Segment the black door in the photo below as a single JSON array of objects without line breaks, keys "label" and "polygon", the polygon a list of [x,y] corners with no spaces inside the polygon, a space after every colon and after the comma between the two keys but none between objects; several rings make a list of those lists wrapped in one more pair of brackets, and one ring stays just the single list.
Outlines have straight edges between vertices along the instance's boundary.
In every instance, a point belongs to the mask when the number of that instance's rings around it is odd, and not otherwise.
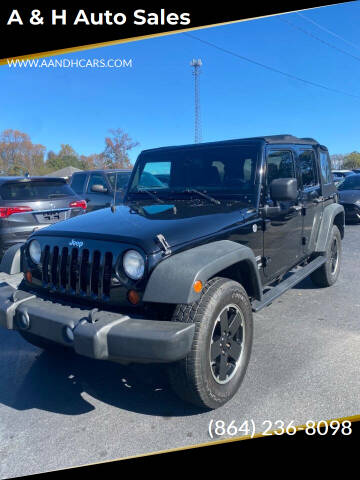
[{"label": "black door", "polygon": [[[265,219],[264,242],[264,264],[265,262],[264,274],[267,280],[275,278],[288,270],[299,261],[302,254],[301,235],[302,237],[302,210],[299,201],[288,201],[284,202],[280,202],[281,211],[273,217]],[[272,180],[279,178],[298,178],[295,161],[295,152],[291,149],[286,149],[270,147],[267,151],[266,169],[263,200],[264,203],[274,207],[274,204],[270,197],[269,186]]]},{"label": "black door", "polygon": [[321,198],[321,190],[320,186],[319,173],[316,167],[316,162],[315,151],[310,147],[300,147],[297,152],[298,156],[297,158],[298,168],[300,173],[302,189],[301,196],[301,202],[303,205],[303,226],[302,241],[304,253],[306,252],[310,241],[311,235],[318,233],[313,230],[314,225],[319,225],[319,222],[314,222],[315,217],[319,217],[322,213],[323,205]]},{"label": "black door", "polygon": [[103,208],[111,206],[112,197],[110,187],[105,176],[99,173],[92,173],[90,176],[86,192],[86,199],[88,207],[87,209],[89,212],[92,211]]}]

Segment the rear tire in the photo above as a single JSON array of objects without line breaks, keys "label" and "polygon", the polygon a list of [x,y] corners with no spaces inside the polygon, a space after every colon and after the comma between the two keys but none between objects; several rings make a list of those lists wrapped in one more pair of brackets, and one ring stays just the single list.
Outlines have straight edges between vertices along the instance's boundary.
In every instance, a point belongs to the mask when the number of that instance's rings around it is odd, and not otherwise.
[{"label": "rear tire", "polygon": [[327,287],[331,286],[336,282],[340,272],[341,258],[341,235],[338,227],[334,225],[332,228],[332,230],[328,246],[326,252],[326,263],[317,270],[311,274],[311,279],[316,286],[323,287]]},{"label": "rear tire", "polygon": [[251,305],[245,290],[239,283],[228,279],[218,277],[207,282],[198,301],[190,305],[178,305],[175,309],[172,320],[190,323],[195,323],[195,333],[191,351],[183,360],[169,365],[168,371],[170,383],[179,397],[188,402],[205,409],[214,409],[223,405],[232,398],[239,388],[245,374],[250,357],[253,333],[252,312]]},{"label": "rear tire", "polygon": [[29,332],[21,330],[18,330],[19,334],[29,343],[41,349],[52,352],[57,353],[63,353],[69,350],[67,347],[47,339],[34,335]]}]

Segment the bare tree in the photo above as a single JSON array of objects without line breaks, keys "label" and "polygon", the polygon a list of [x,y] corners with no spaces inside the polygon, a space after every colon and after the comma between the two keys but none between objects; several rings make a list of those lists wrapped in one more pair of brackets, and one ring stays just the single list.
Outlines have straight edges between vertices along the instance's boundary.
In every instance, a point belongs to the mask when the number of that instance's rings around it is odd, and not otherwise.
[{"label": "bare tree", "polygon": [[45,146],[38,144],[33,144],[28,134],[22,132],[17,130],[8,129],[0,133],[0,168],[7,173],[23,173],[28,172],[32,174],[36,173],[44,168],[44,162]]},{"label": "bare tree", "polygon": [[341,154],[334,154],[330,156],[332,168],[335,169],[341,169],[343,165],[344,161],[345,155]]},{"label": "bare tree", "polygon": [[110,130],[111,136],[105,138],[105,149],[103,153],[104,161],[104,168],[116,168],[131,169],[132,167],[128,153],[132,148],[136,147],[139,143],[132,140],[130,136],[121,129],[119,128]]}]

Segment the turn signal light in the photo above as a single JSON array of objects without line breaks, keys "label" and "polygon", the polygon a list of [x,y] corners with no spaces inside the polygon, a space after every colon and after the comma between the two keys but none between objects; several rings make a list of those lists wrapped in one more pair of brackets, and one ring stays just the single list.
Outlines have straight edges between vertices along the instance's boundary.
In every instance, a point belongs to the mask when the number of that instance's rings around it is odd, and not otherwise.
[{"label": "turn signal light", "polygon": [[129,302],[133,304],[134,305],[138,304],[140,300],[140,296],[138,292],[134,290],[129,290],[129,291],[127,295]]},{"label": "turn signal light", "polygon": [[199,280],[197,281],[195,281],[193,285],[193,288],[196,293],[200,293],[202,291],[203,285],[201,281]]},{"label": "turn signal light", "polygon": [[10,215],[18,213],[31,212],[32,210],[33,209],[27,206],[14,206],[12,207],[0,207],[0,218],[8,218]]},{"label": "turn signal light", "polygon": [[87,204],[85,200],[81,200],[77,201],[74,201],[69,204],[69,207],[76,208],[81,208],[85,210],[87,209]]},{"label": "turn signal light", "polygon": [[31,271],[26,271],[25,276],[26,280],[30,283],[32,282],[32,275]]}]

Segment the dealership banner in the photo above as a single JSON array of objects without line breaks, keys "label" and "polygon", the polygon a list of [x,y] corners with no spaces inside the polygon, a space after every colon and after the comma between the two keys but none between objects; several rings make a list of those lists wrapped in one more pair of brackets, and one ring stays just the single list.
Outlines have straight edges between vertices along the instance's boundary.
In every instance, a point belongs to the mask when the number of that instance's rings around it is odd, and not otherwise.
[{"label": "dealership banner", "polygon": [[140,39],[149,36],[160,35],[185,30],[238,21],[338,3],[333,2],[295,1],[288,5],[288,9],[284,3],[241,2],[235,6],[232,2],[229,6],[216,4],[205,7],[186,6],[159,8],[133,4],[130,8],[123,3],[109,5],[104,4],[103,8],[67,6],[59,4],[39,8],[36,4],[21,8],[15,4],[0,6],[0,30],[3,40],[0,44],[0,60],[17,57],[32,57],[33,55],[63,53],[81,48],[93,48],[102,44]]}]

